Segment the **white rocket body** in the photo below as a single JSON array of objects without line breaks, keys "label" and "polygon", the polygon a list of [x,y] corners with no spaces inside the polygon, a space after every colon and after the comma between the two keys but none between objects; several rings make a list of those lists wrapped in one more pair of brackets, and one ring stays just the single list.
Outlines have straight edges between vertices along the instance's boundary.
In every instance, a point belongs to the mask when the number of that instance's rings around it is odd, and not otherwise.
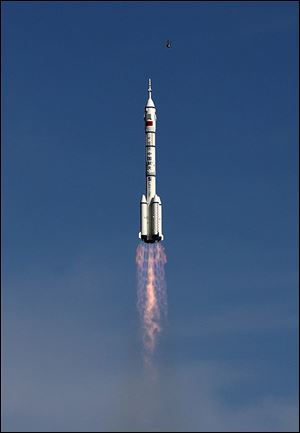
[{"label": "white rocket body", "polygon": [[156,156],[155,152],[156,114],[156,109],[152,97],[151,81],[149,78],[148,96],[148,100],[146,104],[144,117],[145,123],[146,145],[145,144],[146,170],[146,196],[143,193],[140,204],[140,229],[139,238],[148,243],[153,243],[163,240],[162,227],[162,206],[160,198],[156,193]]}]

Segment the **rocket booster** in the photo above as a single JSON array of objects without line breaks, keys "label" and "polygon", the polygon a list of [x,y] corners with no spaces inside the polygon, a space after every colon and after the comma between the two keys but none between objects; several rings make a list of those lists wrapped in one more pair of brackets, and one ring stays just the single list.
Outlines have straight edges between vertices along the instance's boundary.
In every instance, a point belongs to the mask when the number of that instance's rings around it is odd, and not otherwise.
[{"label": "rocket booster", "polygon": [[145,108],[144,120],[145,122],[145,134],[146,138],[145,149],[145,156],[146,162],[145,166],[146,176],[146,195],[143,193],[140,204],[140,229],[139,238],[148,243],[158,242],[163,240],[162,227],[162,204],[160,198],[156,193],[156,145],[155,141],[156,129],[156,109],[152,97],[151,79],[149,79],[148,94],[148,99]]}]

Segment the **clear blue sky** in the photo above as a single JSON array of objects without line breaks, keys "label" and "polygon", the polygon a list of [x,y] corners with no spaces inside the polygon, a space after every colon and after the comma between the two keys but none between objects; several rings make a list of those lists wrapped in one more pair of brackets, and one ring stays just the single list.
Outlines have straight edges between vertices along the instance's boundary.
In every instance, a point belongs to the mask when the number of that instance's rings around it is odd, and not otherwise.
[{"label": "clear blue sky", "polygon": [[[297,339],[298,295],[298,2],[7,2],[2,3],[2,153],[3,387],[2,431],[297,431],[298,347]],[[169,309],[168,323],[157,353],[158,382],[151,382],[143,369],[136,304],[135,257],[139,227],[139,199],[144,190],[144,142],[143,115],[148,77],[152,77],[154,98],[158,113],[157,152],[158,190],[163,202]],[[174,47],[168,51],[163,44],[170,37]]]}]

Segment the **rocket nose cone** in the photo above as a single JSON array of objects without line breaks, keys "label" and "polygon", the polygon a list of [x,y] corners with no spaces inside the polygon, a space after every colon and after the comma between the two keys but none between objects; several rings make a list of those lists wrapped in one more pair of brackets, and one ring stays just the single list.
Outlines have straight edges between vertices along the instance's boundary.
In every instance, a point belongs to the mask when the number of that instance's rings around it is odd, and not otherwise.
[{"label": "rocket nose cone", "polygon": [[148,94],[148,100],[146,106],[149,107],[155,107],[154,103],[152,99],[152,90],[151,79],[149,79]]},{"label": "rocket nose cone", "polygon": [[152,204],[154,202],[159,203],[160,200],[157,194],[155,194],[151,201]]},{"label": "rocket nose cone", "polygon": [[143,194],[141,198],[141,203],[147,203],[147,201],[145,195]]},{"label": "rocket nose cone", "polygon": [[146,104],[146,107],[151,107],[155,108],[155,106],[154,102],[151,97],[149,97]]}]

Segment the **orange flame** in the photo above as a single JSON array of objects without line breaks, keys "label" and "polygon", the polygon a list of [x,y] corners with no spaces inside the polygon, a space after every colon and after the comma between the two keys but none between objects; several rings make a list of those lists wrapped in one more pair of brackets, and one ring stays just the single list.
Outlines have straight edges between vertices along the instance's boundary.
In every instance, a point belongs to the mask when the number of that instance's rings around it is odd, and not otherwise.
[{"label": "orange flame", "polygon": [[154,353],[156,342],[156,335],[162,330],[161,321],[161,317],[166,311],[167,300],[166,297],[166,286],[165,281],[164,266],[166,262],[166,256],[163,248],[160,244],[156,243],[151,245],[140,244],[137,249],[136,259],[138,275],[138,305],[143,327],[143,340],[146,351],[150,354]]}]

